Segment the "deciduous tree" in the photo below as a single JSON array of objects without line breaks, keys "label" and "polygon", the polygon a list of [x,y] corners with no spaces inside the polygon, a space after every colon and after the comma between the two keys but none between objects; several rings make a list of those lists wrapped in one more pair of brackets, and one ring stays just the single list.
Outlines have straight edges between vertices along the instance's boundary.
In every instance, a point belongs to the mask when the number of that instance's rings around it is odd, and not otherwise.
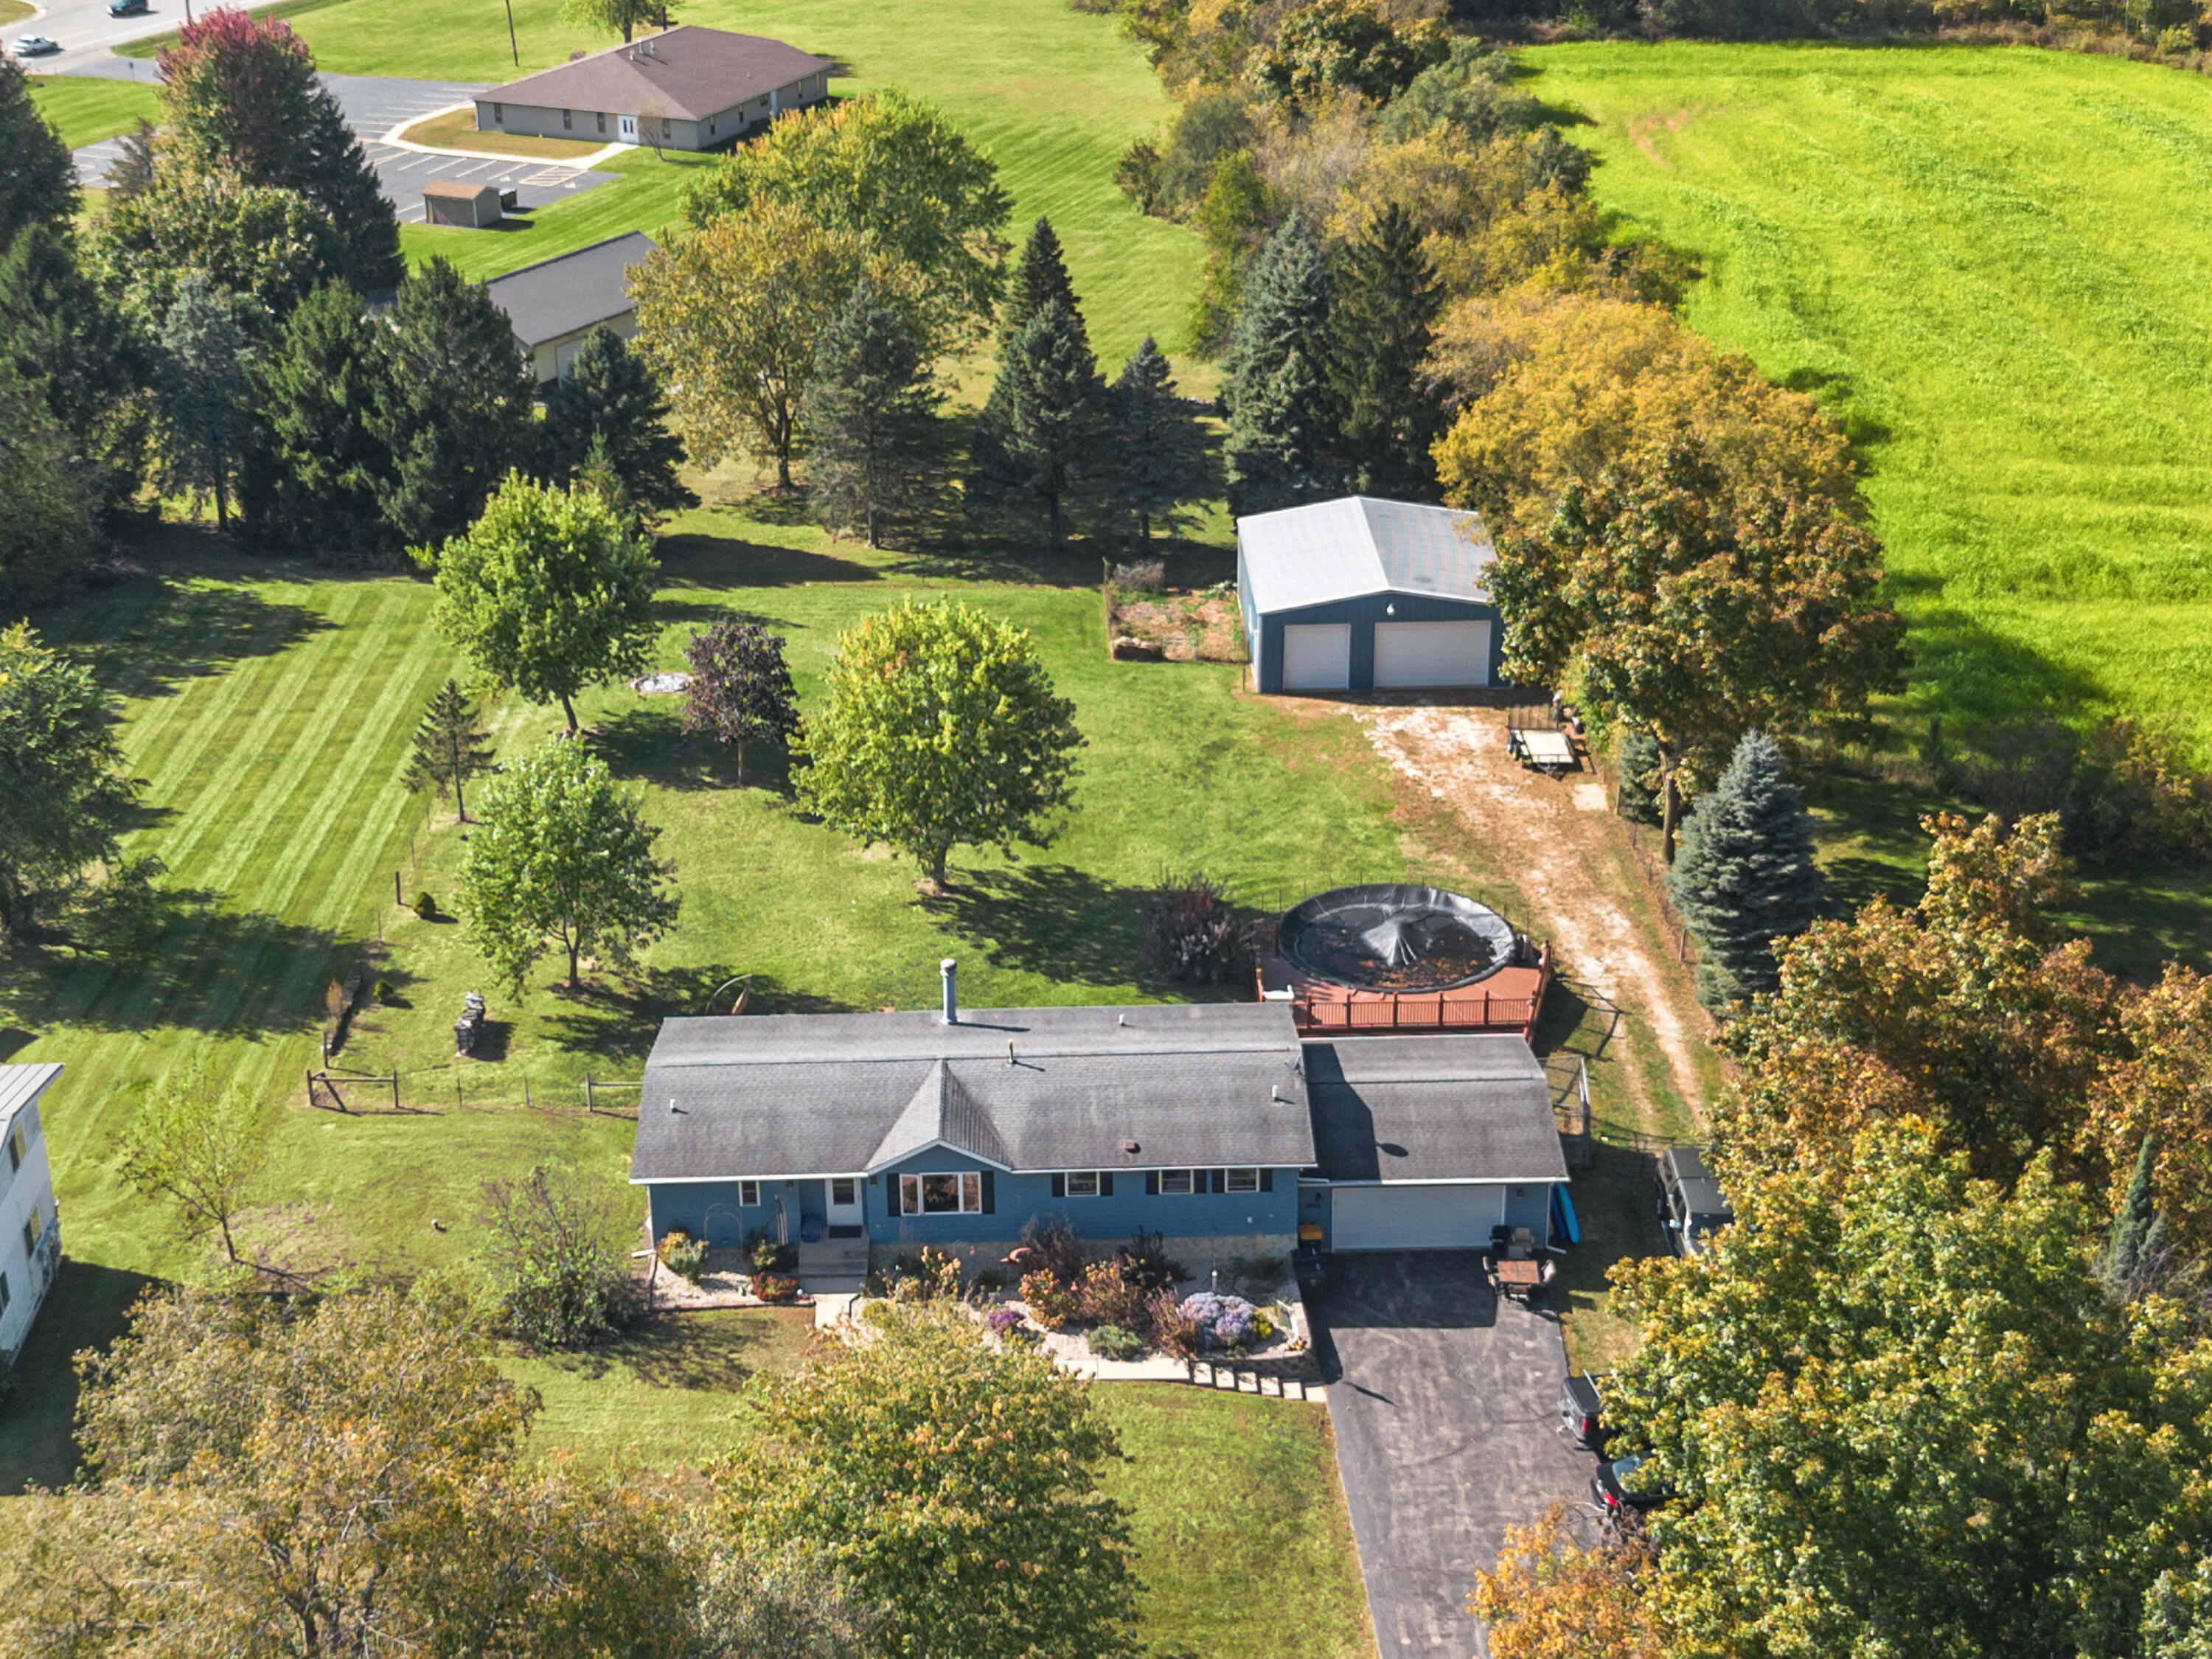
[{"label": "deciduous tree", "polygon": [[620,968],[673,924],[679,901],[665,885],[674,868],[652,856],[658,830],[644,822],[636,802],[618,791],[608,769],[577,741],[557,739],[538,751],[515,760],[484,792],[479,827],[470,840],[461,876],[461,906],[480,951],[520,991],[532,966],[552,946],[566,951],[568,990],[580,989],[580,959],[588,954]]},{"label": "deciduous tree", "polygon": [[132,803],[136,786],[121,771],[121,755],[112,736],[112,708],[89,671],[47,647],[27,622],[0,631],[0,921],[17,940],[35,938],[41,916],[77,887],[88,867],[114,859],[123,820]]},{"label": "deciduous tree", "polygon": [[784,641],[757,623],[725,617],[692,637],[685,651],[691,674],[684,716],[684,730],[706,732],[734,750],[740,786],[744,784],[746,747],[763,740],[787,744],[800,728],[796,696],[784,653]]},{"label": "deciduous tree", "polygon": [[[861,240],[884,266],[902,266],[915,273],[914,319],[929,337],[933,353],[971,343],[991,320],[1004,277],[1010,202],[994,164],[936,110],[899,92],[888,91],[787,114],[762,139],[733,148],[710,178],[686,191],[685,213],[690,225],[702,228],[727,215],[746,216],[769,206],[797,210],[813,222]],[[834,293],[840,301],[851,287],[849,279]]]},{"label": "deciduous tree", "polygon": [[949,851],[960,842],[1047,845],[1054,832],[1051,820],[1073,798],[1073,751],[1081,745],[1072,703],[1055,696],[1033,642],[1024,632],[959,605],[908,603],[867,618],[843,637],[830,675],[826,705],[808,723],[800,750],[807,763],[796,781],[800,801],[838,828],[866,842],[881,841],[915,857],[932,886],[942,885]]},{"label": "deciduous tree", "polygon": [[1698,994],[1710,1009],[1721,1013],[1779,984],[1773,942],[1798,934],[1820,913],[1826,884],[1813,856],[1814,825],[1797,789],[1784,781],[1785,764],[1780,749],[1762,732],[1746,733],[1712,790],[1700,799],[1685,831],[1678,860],[1667,875],[1668,890],[1699,945]]},{"label": "deciduous tree", "polygon": [[1478,1570],[1468,1610],[1483,1621],[1490,1659],[1662,1659],[1667,1650],[1654,1618],[1643,1603],[1638,1578],[1652,1566],[1649,1547],[1636,1535],[1586,1542],[1577,1537],[1574,1515],[1564,1503],[1554,1503],[1538,1521],[1508,1526],[1494,1571]]},{"label": "deciduous tree", "polygon": [[76,214],[78,193],[72,157],[55,129],[37,110],[21,64],[11,56],[0,64],[0,154],[8,159],[0,171],[0,248],[5,248],[21,231],[33,225],[64,226]]},{"label": "deciduous tree", "polygon": [[402,781],[410,791],[434,790],[441,798],[450,793],[455,802],[458,823],[468,823],[464,789],[469,779],[493,769],[494,756],[477,710],[455,681],[449,678],[430,702],[415,733],[411,754]]},{"label": "deciduous tree", "polygon": [[1243,286],[1231,347],[1224,366],[1223,400],[1229,416],[1225,447],[1231,510],[1240,516],[1299,504],[1339,493],[1342,478],[1335,459],[1341,418],[1329,385],[1333,283],[1320,245],[1302,219],[1294,215],[1269,241]]},{"label": "deciduous tree", "polygon": [[762,1433],[714,1474],[732,1528],[750,1550],[797,1540],[841,1571],[861,1598],[882,1608],[878,1632],[884,1650],[923,1659],[1018,1659],[1044,1653],[1075,1659],[1133,1659],[1139,1652],[1128,1512],[1100,1490],[1098,1468],[1119,1447],[1084,1388],[1040,1353],[988,1346],[974,1322],[939,1303],[897,1307],[860,1343],[823,1345],[798,1375],[767,1384],[757,1400]]},{"label": "deciduous tree", "polygon": [[355,138],[332,93],[317,78],[313,57],[284,20],[217,8],[187,23],[158,62],[169,135],[161,166],[189,175],[235,174],[245,185],[297,191],[315,204],[331,225],[332,261],[326,271],[370,294],[393,288],[402,275],[396,217],[360,143]]},{"label": "deciduous tree", "polygon": [[70,436],[55,420],[37,385],[21,377],[4,358],[0,358],[0,475],[9,481],[0,494],[0,605],[24,607],[52,599],[70,589],[100,548],[100,469],[76,453]]},{"label": "deciduous tree", "polygon": [[334,225],[328,213],[300,190],[250,183],[234,173],[218,169],[199,172],[163,167],[149,191],[112,204],[100,218],[88,243],[90,263],[109,291],[119,295],[123,310],[149,333],[158,330],[187,276],[200,274],[215,285],[256,301],[266,319],[256,319],[256,342],[266,338],[303,299],[337,268]]},{"label": "deciduous tree", "polygon": [[680,479],[676,470],[684,459],[684,445],[666,426],[671,409],[659,378],[649,363],[610,328],[595,327],[576,352],[567,374],[549,392],[541,437],[549,475],[559,481],[578,477],[596,441],[629,500],[644,513],[659,514],[698,506],[698,498]]},{"label": "deciduous tree", "polygon": [[559,702],[573,734],[578,727],[572,697],[584,688],[637,673],[644,668],[656,631],[649,611],[658,567],[648,547],[598,493],[575,486],[556,490],[533,483],[512,473],[467,534],[447,542],[435,556],[418,549],[417,561],[435,567],[438,626],[489,682],[517,690],[533,703]]},{"label": "deciduous tree", "polygon": [[209,1075],[201,1059],[194,1057],[181,1073],[157,1083],[124,1138],[120,1167],[125,1181],[143,1196],[171,1204],[188,1237],[216,1233],[230,1263],[240,1261],[232,1226],[266,1164],[257,1111],[250,1097],[235,1084],[225,1085]]},{"label": "deciduous tree", "polygon": [[508,1334],[539,1352],[589,1348],[616,1336],[637,1316],[640,1292],[617,1243],[629,1228],[576,1180],[538,1164],[520,1181],[494,1180],[484,1186],[487,1240],[481,1261],[495,1284],[500,1320]]},{"label": "deciduous tree", "polygon": [[1573,686],[1582,698],[1651,733],[1661,752],[1664,850],[1672,861],[1686,764],[1710,777],[1744,731],[1791,732],[1816,717],[1861,717],[1873,695],[1901,684],[1903,623],[1878,591],[1882,574],[1880,542],[1826,505],[1758,490],[1738,495],[1697,442],[1685,441],[1607,472],[1595,487],[1571,486],[1545,536],[1505,541],[1487,579],[1507,621],[1505,671],[1520,683]]},{"label": "deciduous tree", "polygon": [[562,21],[572,27],[602,33],[619,32],[624,43],[632,41],[636,27],[665,24],[665,13],[672,9],[671,0],[564,0],[559,14]]},{"label": "deciduous tree", "polygon": [[862,530],[872,549],[889,525],[927,502],[942,487],[943,435],[939,410],[944,397],[936,386],[921,336],[901,311],[883,304],[865,280],[817,338],[815,363],[800,414],[810,440],[809,480],[813,506],[826,525],[839,531]]}]

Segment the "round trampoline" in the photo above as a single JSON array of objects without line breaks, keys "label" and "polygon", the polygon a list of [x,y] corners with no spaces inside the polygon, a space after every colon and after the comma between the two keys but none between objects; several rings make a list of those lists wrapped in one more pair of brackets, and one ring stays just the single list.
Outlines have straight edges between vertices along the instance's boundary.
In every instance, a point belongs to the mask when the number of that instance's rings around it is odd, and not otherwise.
[{"label": "round trampoline", "polygon": [[1495,911],[1463,896],[1419,885],[1369,884],[1336,889],[1305,899],[1283,915],[1279,949],[1292,963],[1315,979],[1356,988],[1401,992],[1442,991],[1475,983],[1515,961],[1517,940],[1510,925]]}]

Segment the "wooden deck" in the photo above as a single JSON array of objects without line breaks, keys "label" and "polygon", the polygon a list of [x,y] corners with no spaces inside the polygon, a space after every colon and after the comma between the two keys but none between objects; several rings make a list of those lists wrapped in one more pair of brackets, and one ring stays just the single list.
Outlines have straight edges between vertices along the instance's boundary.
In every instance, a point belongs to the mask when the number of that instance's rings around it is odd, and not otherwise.
[{"label": "wooden deck", "polygon": [[1471,1032],[1515,1032],[1531,1042],[1553,970],[1549,945],[1545,944],[1535,964],[1504,967],[1475,985],[1443,992],[1404,993],[1358,990],[1307,979],[1285,958],[1270,951],[1261,955],[1255,965],[1261,999],[1290,1000],[1299,1031],[1304,1035]]}]

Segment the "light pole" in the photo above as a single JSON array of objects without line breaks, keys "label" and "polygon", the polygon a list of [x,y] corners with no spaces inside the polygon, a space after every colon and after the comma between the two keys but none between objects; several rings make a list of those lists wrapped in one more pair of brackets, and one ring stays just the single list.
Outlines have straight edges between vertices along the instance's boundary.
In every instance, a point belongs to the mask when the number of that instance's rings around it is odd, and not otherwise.
[{"label": "light pole", "polygon": [[512,9],[512,0],[506,0],[507,18],[509,25],[511,50],[515,65],[519,68],[519,46],[516,42],[514,26]]}]

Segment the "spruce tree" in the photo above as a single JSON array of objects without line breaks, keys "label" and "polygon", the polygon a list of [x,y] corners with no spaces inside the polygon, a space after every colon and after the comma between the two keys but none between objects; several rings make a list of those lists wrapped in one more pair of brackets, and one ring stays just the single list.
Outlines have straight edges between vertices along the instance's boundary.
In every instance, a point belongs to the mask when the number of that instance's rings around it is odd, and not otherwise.
[{"label": "spruce tree", "polygon": [[1055,299],[1026,324],[1003,354],[992,400],[1003,410],[1003,423],[995,433],[1003,452],[1004,501],[1042,514],[1050,546],[1059,547],[1074,520],[1083,515],[1106,476],[1104,444],[1110,429],[1105,390],[1079,317]]},{"label": "spruce tree", "polygon": [[143,460],[151,410],[143,391],[155,379],[149,352],[108,295],[80,264],[76,240],[65,229],[36,223],[20,232],[0,257],[0,354],[22,378],[38,386],[52,416],[66,434],[82,472],[111,505],[135,493]]},{"label": "spruce tree", "polygon": [[26,76],[13,58],[0,58],[0,240],[3,248],[21,231],[33,224],[64,225],[76,211],[78,193],[71,154],[33,102]]},{"label": "spruce tree", "polygon": [[802,420],[811,440],[809,468],[812,503],[825,524],[835,530],[862,530],[872,549],[890,519],[910,512],[935,489],[941,459],[940,393],[934,386],[920,333],[900,311],[884,304],[865,279],[855,289],[848,304],[817,339],[813,374],[802,404]]},{"label": "spruce tree", "polygon": [[465,532],[510,470],[525,464],[534,440],[534,380],[507,315],[492,303],[483,283],[465,279],[451,263],[438,256],[403,280],[389,318],[391,368],[377,415],[379,429],[394,459],[382,507],[395,535],[407,545],[433,545]]},{"label": "spruce tree", "polygon": [[1661,827],[1660,781],[1661,758],[1656,742],[1648,730],[1631,725],[1621,731],[1616,752],[1617,785],[1620,814],[1632,821],[1654,828]]},{"label": "spruce tree", "polygon": [[1779,748],[1762,732],[1750,732],[1739,742],[1729,765],[1692,814],[1668,877],[1668,890],[1701,947],[1697,987],[1701,1001],[1718,1013],[1756,993],[1774,991],[1779,980],[1771,941],[1801,933],[1820,912],[1824,881],[1813,859],[1813,822],[1796,788],[1784,781],[1784,761]]},{"label": "spruce tree", "polygon": [[1429,501],[1436,495],[1436,472],[1430,452],[1441,429],[1442,404],[1424,385],[1434,324],[1443,298],[1418,228],[1404,208],[1394,203],[1348,250],[1337,285],[1332,318],[1331,388],[1341,410],[1343,459],[1353,487],[1364,495]]},{"label": "spruce tree", "polygon": [[1188,520],[1188,506],[1212,496],[1218,486],[1212,457],[1196,417],[1176,393],[1170,363],[1150,336],[1127,362],[1110,389],[1109,402],[1114,429],[1115,496],[1117,514],[1139,541],[1149,540],[1156,525],[1172,533]]},{"label": "spruce tree", "polygon": [[1000,309],[999,342],[1002,371],[970,431],[968,489],[971,500],[981,507],[1000,509],[1024,495],[1023,468],[1011,459],[1006,448],[1006,433],[1012,415],[1007,404],[1003,365],[1024,327],[1041,312],[1057,301],[1080,323],[1081,313],[1056,234],[1047,219],[1040,217],[1018,258]]},{"label": "spruce tree", "polygon": [[161,327],[158,394],[169,422],[166,471],[172,488],[210,491],[215,499],[219,529],[228,531],[231,483],[247,417],[245,405],[250,386],[245,365],[250,338],[239,317],[239,298],[216,287],[202,273],[192,273],[181,285]]},{"label": "spruce tree", "polygon": [[2156,1158],[2155,1138],[2146,1135],[2119,1208],[2110,1230],[2103,1267],[2105,1281],[2116,1295],[2130,1298],[2142,1290],[2144,1279],[2163,1253],[2165,1225],[2155,1208],[2154,1186]]},{"label": "spruce tree", "polygon": [[590,333],[547,398],[545,417],[539,434],[547,474],[556,480],[576,477],[598,440],[606,463],[621,478],[626,494],[637,508],[652,514],[698,506],[698,497],[680,481],[676,469],[684,458],[684,444],[667,427],[669,407],[654,368],[611,330],[601,325]]},{"label": "spruce tree", "polygon": [[493,769],[493,751],[486,745],[488,735],[475,708],[451,678],[432,698],[414,736],[412,751],[403,781],[410,792],[434,791],[441,798],[450,793],[456,803],[457,822],[468,823],[464,790],[468,779]]},{"label": "spruce tree", "polygon": [[1000,337],[1003,349],[1033,318],[1056,301],[1080,319],[1079,307],[1065,262],[1060,244],[1048,219],[1040,216],[1017,260],[1002,312]]},{"label": "spruce tree", "polygon": [[290,314],[278,337],[252,360],[253,427],[241,472],[240,495],[247,539],[265,551],[349,565],[387,566],[398,562],[401,545],[381,510],[384,495],[393,487],[393,459],[379,423],[379,408],[392,401],[385,386],[392,371],[387,328],[368,317],[360,295],[346,284],[333,283],[317,289]]},{"label": "spruce tree", "polygon": [[1289,507],[1341,493],[1341,474],[1334,461],[1340,422],[1330,383],[1332,283],[1322,247],[1302,220],[1294,215],[1271,239],[1244,283],[1231,350],[1224,366],[1223,400],[1230,416],[1225,446],[1231,508],[1240,515]]}]

